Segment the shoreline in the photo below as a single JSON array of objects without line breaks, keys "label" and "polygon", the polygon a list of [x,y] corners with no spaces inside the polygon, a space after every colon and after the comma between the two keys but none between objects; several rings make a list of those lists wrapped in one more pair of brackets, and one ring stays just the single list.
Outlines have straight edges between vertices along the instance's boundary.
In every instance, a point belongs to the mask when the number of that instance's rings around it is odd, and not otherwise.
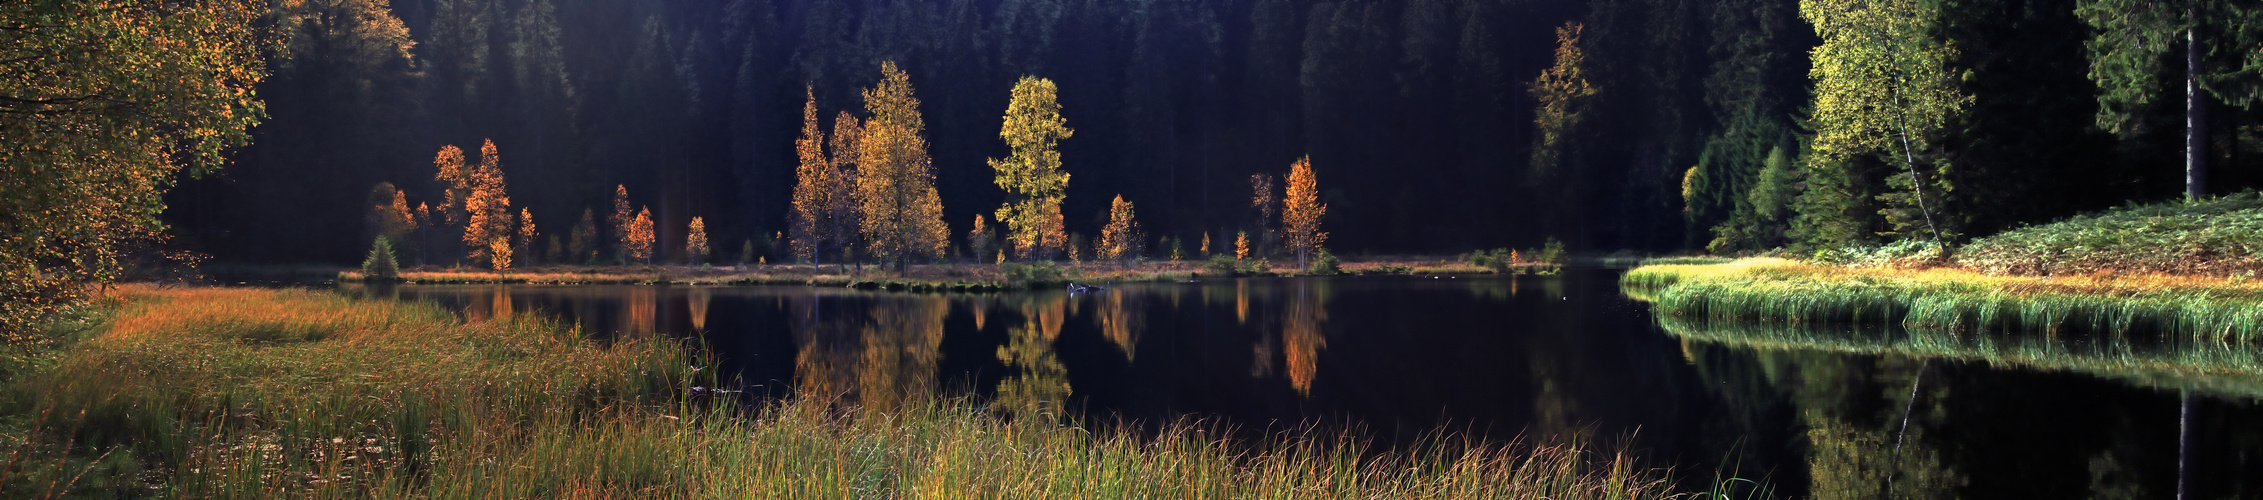
[{"label": "shoreline", "polygon": [[1943,268],[1909,269],[1837,266],[1769,258],[1749,258],[1721,264],[1669,264],[1644,266],[1628,271],[1620,281],[1622,291],[1634,299],[1655,304],[1660,314],[1687,318],[1803,324],[1896,324],[1910,328],[2047,334],[2157,335],[2167,338],[2221,341],[2263,340],[2263,281],[2163,274],[2052,276],[2006,276]]}]

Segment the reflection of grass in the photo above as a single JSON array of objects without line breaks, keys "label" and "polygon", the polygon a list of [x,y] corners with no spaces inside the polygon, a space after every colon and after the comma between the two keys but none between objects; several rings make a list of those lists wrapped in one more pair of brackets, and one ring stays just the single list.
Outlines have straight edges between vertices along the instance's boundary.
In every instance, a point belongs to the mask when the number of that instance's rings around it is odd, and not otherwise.
[{"label": "reflection of grass", "polygon": [[2072,371],[2128,381],[2141,386],[2171,389],[2190,389],[2213,394],[2263,399],[2263,347],[2240,342],[2190,341],[2144,342],[2113,335],[2075,337],[1952,331],[1935,328],[1897,328],[1881,326],[1826,328],[1811,325],[1725,320],[1658,315],[1659,324],[1672,336],[1759,349],[1813,350],[1871,355],[1890,355],[1978,362],[2050,371]]},{"label": "reflection of grass", "polygon": [[1621,280],[1622,290],[1636,299],[1657,302],[1662,313],[1673,316],[1811,323],[1896,323],[1915,328],[2043,332],[2169,333],[2184,337],[2246,341],[2263,336],[2263,283],[2199,277],[2158,275],[2033,277],[1994,276],[1949,269],[1912,270],[1826,266],[1774,259],[1746,259],[1727,264],[1647,266],[1629,271]]},{"label": "reflection of grass", "polygon": [[822,399],[783,402],[752,409],[700,399],[690,392],[697,350],[666,340],[622,338],[600,345],[547,320],[522,316],[466,322],[434,305],[346,298],[308,291],[128,288],[108,325],[42,367],[16,375],[0,393],[0,438],[14,450],[0,470],[0,490],[25,496],[342,497],[618,498],[623,497],[776,498],[948,497],[1015,498],[1473,497],[1664,498],[1667,472],[1639,467],[1628,454],[1570,445],[1459,447],[1446,442],[1402,453],[1372,453],[1355,440],[1295,437],[1274,445],[1242,447],[1214,437],[1214,429],[1181,422],[1149,436],[1132,431],[1093,432],[1045,419],[1006,419],[965,400],[916,398],[887,411],[838,406]]}]

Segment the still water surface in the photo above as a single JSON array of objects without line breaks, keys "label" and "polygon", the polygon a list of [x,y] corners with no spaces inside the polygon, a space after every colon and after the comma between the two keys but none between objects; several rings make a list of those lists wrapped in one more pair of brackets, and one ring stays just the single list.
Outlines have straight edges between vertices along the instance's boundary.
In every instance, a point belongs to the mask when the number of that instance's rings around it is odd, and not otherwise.
[{"label": "still water surface", "polygon": [[[1207,280],[1196,283],[1127,284],[1084,294],[1058,290],[996,294],[918,294],[798,287],[455,285],[346,288],[347,293],[436,301],[475,318],[540,311],[567,319],[594,333],[647,332],[700,335],[720,354],[719,367],[758,393],[824,392],[875,405],[894,404],[909,394],[977,394],[1021,411],[1066,411],[1096,422],[1158,422],[1194,416],[1229,423],[1249,438],[1296,426],[1353,426],[1388,447],[1444,427],[1493,439],[1582,435],[1626,444],[1652,464],[1676,466],[1687,487],[1700,487],[1720,471],[1773,484],[1780,495],[1821,497],[2168,498],[2178,489],[2180,449],[2189,465],[2190,498],[2258,497],[2263,485],[2263,350],[2234,345],[2162,347],[2113,339],[1993,339],[1966,335],[1696,324],[1662,320],[1617,289],[1617,269],[1573,268],[1559,276],[1427,278],[1402,276]],[[2180,428],[2193,435],[2191,448],[2180,447]]]}]

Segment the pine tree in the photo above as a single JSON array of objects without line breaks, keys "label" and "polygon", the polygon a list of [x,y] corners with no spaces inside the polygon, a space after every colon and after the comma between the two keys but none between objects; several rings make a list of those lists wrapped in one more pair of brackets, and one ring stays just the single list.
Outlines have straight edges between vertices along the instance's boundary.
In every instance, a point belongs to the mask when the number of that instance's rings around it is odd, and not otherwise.
[{"label": "pine tree", "polygon": [[597,251],[597,231],[592,210],[586,207],[580,218],[570,230],[569,245],[566,259],[588,263],[595,263]]},{"label": "pine tree", "polygon": [[[2207,0],[2081,0],[2074,12],[2096,30],[2094,38],[2086,44],[2091,61],[2089,75],[2099,88],[2097,125],[2114,132],[2130,132],[2137,117],[2161,94],[2162,61],[2181,61],[2185,67],[2179,86],[2184,93],[2186,182],[2187,199],[2198,199],[2207,195],[2208,100],[2211,96],[2245,108],[2263,98],[2263,82],[2255,68],[2263,65],[2263,54],[2255,50],[2256,43],[2263,40],[2263,22],[2252,2],[2231,2]],[[2182,49],[2183,54],[2170,55],[2172,49]]]},{"label": "pine tree", "polygon": [[1104,227],[1100,242],[1096,249],[1097,258],[1105,260],[1128,260],[1136,258],[1140,253],[1141,235],[1135,218],[1133,204],[1123,199],[1122,195],[1117,195],[1111,203],[1110,220]]},{"label": "pine tree", "polygon": [[938,256],[947,249],[947,227],[941,220],[942,207],[933,182],[933,172],[924,135],[924,123],[908,76],[891,61],[882,63],[883,80],[863,93],[866,109],[872,116],[858,141],[859,159],[856,189],[863,236],[872,255],[884,262],[893,260],[898,271],[902,271],[913,256]]},{"label": "pine tree", "polygon": [[1006,159],[991,159],[987,161],[996,173],[993,181],[1008,193],[1010,199],[994,213],[1007,228],[1007,239],[1021,256],[1032,260],[1049,256],[1049,249],[1058,248],[1065,228],[1057,223],[1070,174],[1063,171],[1057,142],[1075,135],[1061,116],[1054,81],[1024,75],[1014,86],[1000,133],[1012,151]]},{"label": "pine tree", "polygon": [[1328,237],[1328,233],[1319,230],[1321,220],[1325,215],[1327,207],[1319,202],[1314,176],[1308,156],[1294,163],[1288,176],[1282,216],[1282,228],[1287,245],[1297,256],[1299,269],[1306,268],[1312,255],[1319,251]]}]

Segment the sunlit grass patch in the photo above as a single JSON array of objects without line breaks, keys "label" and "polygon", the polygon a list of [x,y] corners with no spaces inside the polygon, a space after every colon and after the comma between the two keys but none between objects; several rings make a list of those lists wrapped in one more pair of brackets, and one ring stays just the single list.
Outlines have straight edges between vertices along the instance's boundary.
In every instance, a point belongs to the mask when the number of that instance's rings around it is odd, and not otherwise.
[{"label": "sunlit grass patch", "polygon": [[1002,415],[969,398],[917,398],[884,410],[810,397],[745,405],[692,388],[715,385],[694,363],[706,354],[698,345],[662,338],[617,338],[598,343],[566,325],[529,315],[467,320],[431,304],[352,299],[316,291],[127,287],[105,328],[67,349],[52,365],[21,374],[0,387],[0,437],[13,449],[0,474],[0,496],[164,496],[238,498],[609,498],[632,497],[707,498],[1290,498],[1668,498],[1668,471],[1641,465],[1624,450],[1599,450],[1578,440],[1502,444],[1460,441],[1446,434],[1399,451],[1372,449],[1358,439],[1305,431],[1258,443],[1231,441],[1213,425],[1179,421],[1152,433],[1083,427],[1072,421]]},{"label": "sunlit grass patch", "polygon": [[2108,272],[2197,274],[2224,277],[2243,275],[2250,278],[2263,268],[2263,197],[2251,191],[2199,202],[2176,201],[2125,207],[2051,223],[2014,229],[1981,239],[1956,250],[1958,266],[1995,274],[2056,275]]},{"label": "sunlit grass patch", "polygon": [[2263,283],[2219,278],[2168,275],[1998,276],[1954,269],[1897,269],[1840,267],[1761,258],[1723,264],[1648,266],[1629,271],[1621,280],[1622,291],[1637,299],[1656,302],[1664,315],[1815,324],[1873,323],[1969,331],[2010,331],[2040,333],[2168,334],[2194,338],[2248,341],[2263,333]]}]

